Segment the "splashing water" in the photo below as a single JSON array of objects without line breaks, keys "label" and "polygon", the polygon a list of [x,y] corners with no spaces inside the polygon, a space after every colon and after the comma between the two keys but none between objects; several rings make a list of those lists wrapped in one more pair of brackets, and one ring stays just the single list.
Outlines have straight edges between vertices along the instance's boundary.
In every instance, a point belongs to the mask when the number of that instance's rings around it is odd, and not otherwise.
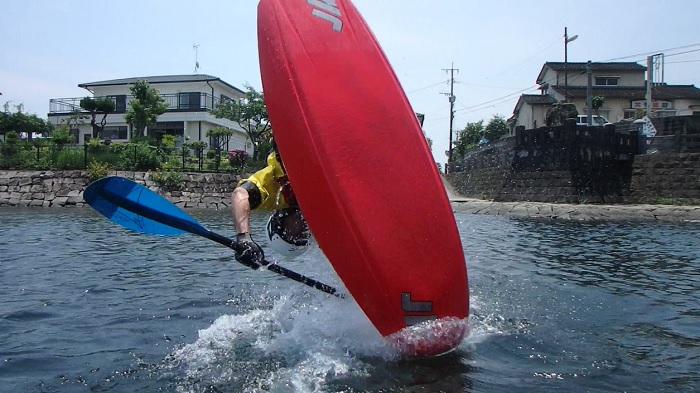
[{"label": "splashing water", "polygon": [[354,302],[319,297],[314,294],[302,294],[300,298],[292,295],[279,298],[269,310],[255,309],[239,315],[223,315],[207,328],[199,331],[199,338],[193,343],[181,347],[173,351],[166,363],[170,373],[175,373],[175,378],[189,385],[187,391],[198,391],[203,386],[222,386],[239,391],[273,390],[278,391],[318,391],[329,379],[346,378],[362,374],[367,366],[362,359],[368,357],[391,357],[391,351]]}]

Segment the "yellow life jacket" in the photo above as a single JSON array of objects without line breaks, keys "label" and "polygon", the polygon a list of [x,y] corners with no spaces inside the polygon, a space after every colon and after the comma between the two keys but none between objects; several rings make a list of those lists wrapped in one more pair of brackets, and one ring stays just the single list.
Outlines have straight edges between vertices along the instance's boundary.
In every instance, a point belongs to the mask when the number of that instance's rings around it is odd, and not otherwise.
[{"label": "yellow life jacket", "polygon": [[238,186],[247,181],[253,183],[259,190],[261,197],[261,204],[255,209],[268,210],[275,210],[284,208],[290,205],[289,201],[292,201],[291,205],[296,205],[295,199],[292,192],[283,166],[277,156],[277,152],[271,152],[267,158],[267,166],[251,175],[249,178],[239,181]]}]

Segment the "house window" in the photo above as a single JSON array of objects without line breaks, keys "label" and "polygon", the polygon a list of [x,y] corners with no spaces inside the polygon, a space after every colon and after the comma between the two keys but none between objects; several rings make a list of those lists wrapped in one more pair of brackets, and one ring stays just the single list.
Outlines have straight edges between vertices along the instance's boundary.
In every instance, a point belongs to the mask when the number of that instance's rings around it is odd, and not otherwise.
[{"label": "house window", "polygon": [[163,134],[178,135],[184,135],[184,122],[157,122],[154,126],[149,127],[149,131],[154,134],[159,133]]},{"label": "house window", "polygon": [[618,84],[619,77],[596,77],[595,80],[595,85],[598,86],[617,86]]},{"label": "house window", "polygon": [[107,96],[108,99],[112,100],[115,106],[115,112],[122,112],[126,111],[126,95],[117,95],[115,96]]},{"label": "house window", "polygon": [[202,93],[196,92],[187,92],[183,93],[178,93],[178,109],[197,109],[201,108],[200,97]]},{"label": "house window", "polygon": [[71,128],[70,131],[71,136],[72,135],[74,145],[79,143],[80,130],[77,128]]},{"label": "house window", "polygon": [[128,132],[127,131],[127,126],[106,126],[102,133],[102,139],[127,139]]}]

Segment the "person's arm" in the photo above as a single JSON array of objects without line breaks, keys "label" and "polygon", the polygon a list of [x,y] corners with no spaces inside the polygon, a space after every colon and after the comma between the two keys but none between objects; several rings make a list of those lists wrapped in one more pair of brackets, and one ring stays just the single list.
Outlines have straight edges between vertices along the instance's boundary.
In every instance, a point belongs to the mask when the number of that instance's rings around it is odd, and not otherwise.
[{"label": "person's arm", "polygon": [[235,188],[231,195],[232,211],[236,233],[236,240],[239,246],[236,255],[237,260],[251,267],[256,268],[266,263],[264,257],[264,252],[256,242],[252,240],[249,227],[250,211],[260,205],[259,199],[259,189],[252,183],[247,181]]},{"label": "person's arm", "polygon": [[240,186],[235,188],[231,195],[232,211],[235,229],[237,234],[249,233],[249,227],[250,211],[251,209],[248,190]]}]

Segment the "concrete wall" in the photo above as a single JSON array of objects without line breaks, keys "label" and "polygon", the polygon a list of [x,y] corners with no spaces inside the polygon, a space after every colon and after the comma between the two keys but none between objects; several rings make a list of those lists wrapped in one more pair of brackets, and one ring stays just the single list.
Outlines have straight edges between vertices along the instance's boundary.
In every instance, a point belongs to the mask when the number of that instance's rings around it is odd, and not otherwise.
[{"label": "concrete wall", "polygon": [[[0,206],[73,207],[80,207],[85,205],[82,195],[85,188],[89,182],[85,171],[0,171]],[[183,208],[201,208],[222,209],[230,207],[230,194],[239,178],[230,174],[208,174],[194,173],[186,174],[182,190],[169,190],[152,181],[148,173],[115,171],[109,174],[129,178],[159,193],[172,202]]]}]

